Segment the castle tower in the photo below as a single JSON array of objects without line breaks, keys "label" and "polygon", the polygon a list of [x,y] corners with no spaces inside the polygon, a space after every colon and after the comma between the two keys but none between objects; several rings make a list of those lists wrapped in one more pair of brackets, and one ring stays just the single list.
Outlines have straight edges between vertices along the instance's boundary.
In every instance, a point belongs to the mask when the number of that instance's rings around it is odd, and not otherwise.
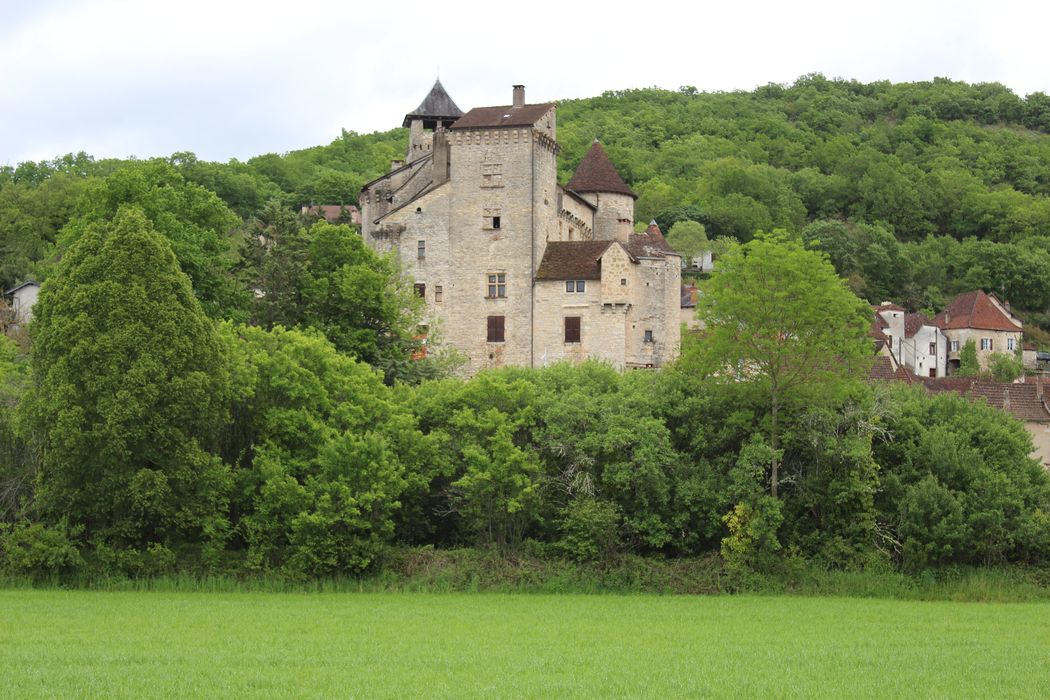
[{"label": "castle tower", "polygon": [[429,93],[416,109],[405,116],[402,126],[411,129],[406,161],[410,163],[433,152],[434,133],[443,131],[464,114],[445,90],[438,78]]},{"label": "castle tower", "polygon": [[579,195],[596,207],[594,218],[594,239],[599,240],[617,240],[625,243],[633,230],[634,205],[637,195],[627,186],[597,139],[596,138],[565,188]]}]

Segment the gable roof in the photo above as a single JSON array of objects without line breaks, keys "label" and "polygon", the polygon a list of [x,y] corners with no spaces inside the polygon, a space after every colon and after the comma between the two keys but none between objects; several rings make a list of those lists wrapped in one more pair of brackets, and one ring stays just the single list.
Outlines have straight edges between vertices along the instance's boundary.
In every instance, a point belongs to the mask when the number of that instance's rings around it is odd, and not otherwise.
[{"label": "gable roof", "polygon": [[425,128],[433,129],[439,121],[443,123],[449,123],[459,118],[464,114],[447,93],[438,78],[430,91],[418,107],[404,117],[403,127],[409,127],[412,120],[423,120]]},{"label": "gable roof", "polygon": [[450,129],[475,129],[532,126],[551,110],[555,108],[555,103],[525,104],[519,107],[511,106],[501,106],[474,108],[461,117],[451,125]]},{"label": "gable roof", "polygon": [[921,313],[918,312],[906,314],[904,318],[904,329],[906,338],[912,337],[921,330],[922,326],[933,325],[929,318]]},{"label": "gable roof", "polygon": [[35,281],[31,280],[27,280],[3,293],[6,295],[10,295],[23,289],[30,286],[34,286],[38,287],[41,285]]},{"label": "gable roof", "polygon": [[598,140],[596,139],[592,144],[567,184],[565,188],[577,192],[617,193],[627,195],[637,199],[637,196],[624,182]]},{"label": "gable roof", "polygon": [[946,309],[934,317],[933,324],[945,330],[970,328],[1001,331],[1020,332],[1022,328],[1020,322],[1016,321],[1001,308],[997,299],[981,290],[977,290],[956,296]]},{"label": "gable roof", "polygon": [[598,241],[559,241],[547,243],[542,260],[536,274],[537,280],[565,280],[574,279],[601,280],[600,258],[613,242],[605,240]]},{"label": "gable roof", "polygon": [[1019,420],[1033,422],[1050,422],[1050,412],[1043,398],[1039,394],[1039,387],[1034,383],[1014,383],[1002,382],[976,377],[951,377],[938,379],[928,378],[923,379],[923,384],[928,391],[935,393],[953,392],[968,396],[972,399],[983,398],[992,406],[1009,413]]},{"label": "gable roof", "polygon": [[652,221],[644,233],[631,233],[624,247],[633,258],[656,258],[668,255],[680,255],[668,244],[656,222]]}]

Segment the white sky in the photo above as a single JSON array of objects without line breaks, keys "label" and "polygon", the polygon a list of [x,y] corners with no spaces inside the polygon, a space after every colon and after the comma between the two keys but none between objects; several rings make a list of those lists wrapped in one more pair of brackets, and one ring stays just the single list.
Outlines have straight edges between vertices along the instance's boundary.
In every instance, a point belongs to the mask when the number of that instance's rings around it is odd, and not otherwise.
[{"label": "white sky", "polygon": [[1040,0],[999,2],[896,0],[862,3],[820,0],[729,2],[486,2],[367,2],[316,0],[0,0],[0,166],[84,150],[97,157],[159,156],[187,149],[206,159],[220,161],[329,143],[344,128],[362,133],[393,128],[422,100],[437,74],[461,108],[509,103],[511,84],[525,83],[529,102],[593,96],[612,89],[693,85],[704,91],[750,89],[769,82],[788,83],[809,72],[861,80],[913,81],[942,76],[973,82],[1000,81],[1022,96],[1037,91],[1050,93],[1050,58],[1045,39],[1050,6]]}]

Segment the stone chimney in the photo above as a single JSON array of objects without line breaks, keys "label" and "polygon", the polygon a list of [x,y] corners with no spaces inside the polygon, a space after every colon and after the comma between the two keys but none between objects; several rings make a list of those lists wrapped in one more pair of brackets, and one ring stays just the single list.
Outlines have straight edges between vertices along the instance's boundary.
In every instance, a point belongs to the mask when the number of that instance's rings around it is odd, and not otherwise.
[{"label": "stone chimney", "polygon": [[1003,410],[1009,413],[1010,409],[1010,402],[1009,389],[1004,387],[1003,400]]},{"label": "stone chimney", "polygon": [[1042,402],[1044,397],[1043,384],[1043,378],[1040,374],[1035,377],[1036,388],[1036,392],[1037,398]]},{"label": "stone chimney", "polygon": [[522,107],[525,103],[525,89],[524,85],[513,85],[513,96],[512,107]]}]

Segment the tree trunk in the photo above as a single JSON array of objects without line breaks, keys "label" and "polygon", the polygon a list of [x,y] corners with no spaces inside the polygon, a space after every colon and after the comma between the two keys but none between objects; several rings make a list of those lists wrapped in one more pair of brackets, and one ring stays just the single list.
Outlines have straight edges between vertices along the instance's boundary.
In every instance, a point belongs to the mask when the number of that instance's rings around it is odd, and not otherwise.
[{"label": "tree trunk", "polygon": [[778,498],[779,476],[778,431],[778,402],[776,394],[774,392],[771,404],[771,423],[772,421],[770,442],[773,453],[771,465],[771,494],[774,498]]}]

